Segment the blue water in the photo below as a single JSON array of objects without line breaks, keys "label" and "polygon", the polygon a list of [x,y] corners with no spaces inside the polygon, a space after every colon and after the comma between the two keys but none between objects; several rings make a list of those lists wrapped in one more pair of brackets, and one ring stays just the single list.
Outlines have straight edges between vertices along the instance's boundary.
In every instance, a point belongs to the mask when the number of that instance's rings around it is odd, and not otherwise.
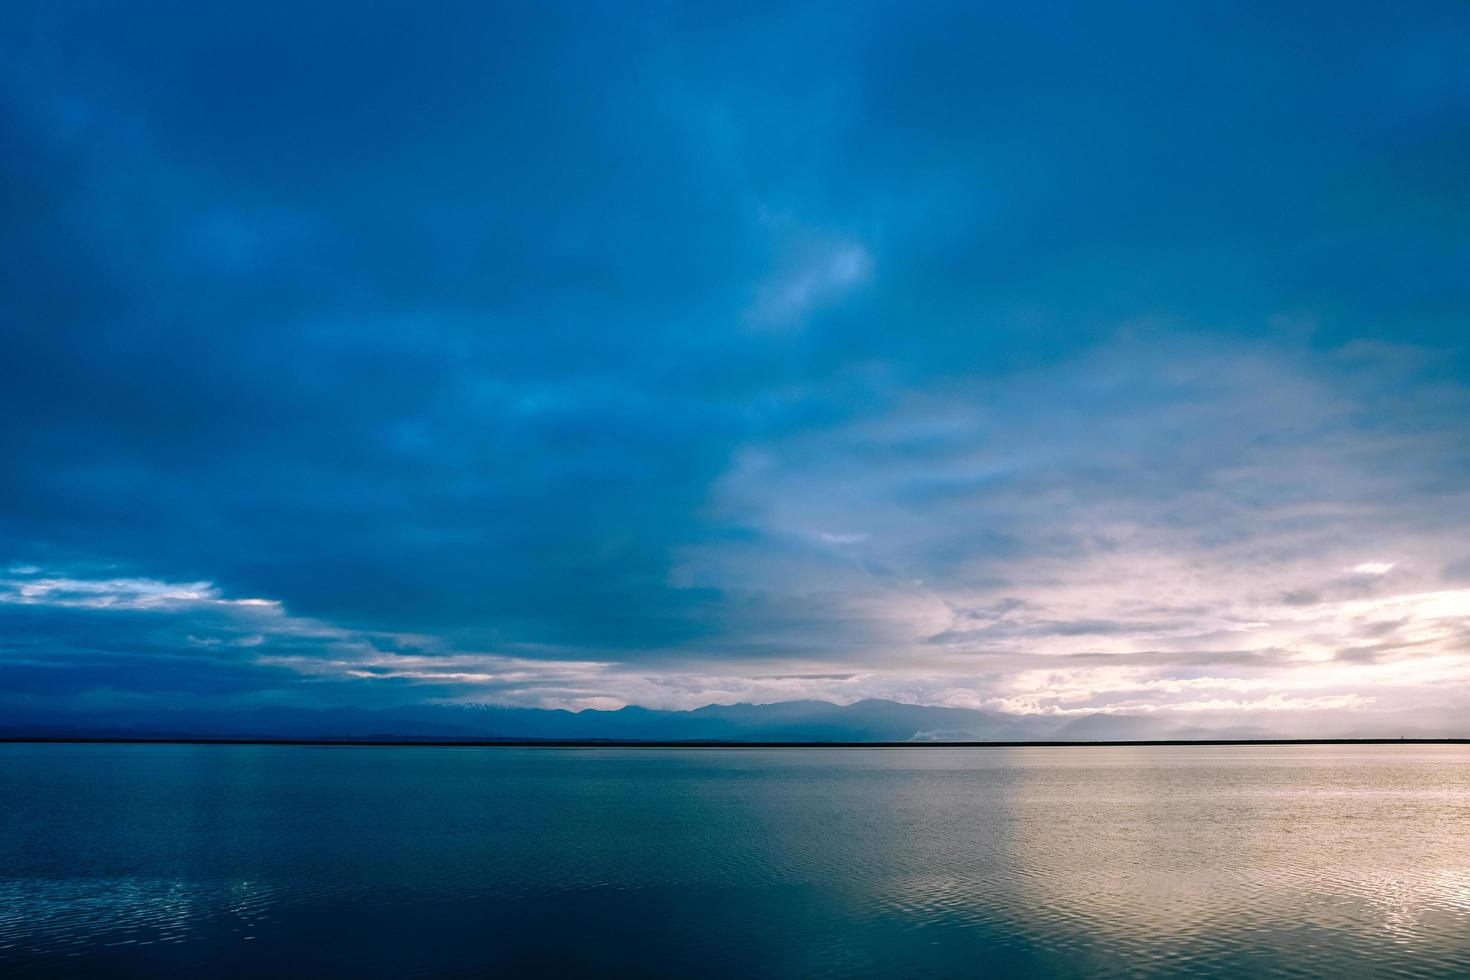
[{"label": "blue water", "polygon": [[1470,976],[1470,749],[1452,746],[1018,749],[692,750],[0,745],[0,975],[293,975],[1004,976]]}]

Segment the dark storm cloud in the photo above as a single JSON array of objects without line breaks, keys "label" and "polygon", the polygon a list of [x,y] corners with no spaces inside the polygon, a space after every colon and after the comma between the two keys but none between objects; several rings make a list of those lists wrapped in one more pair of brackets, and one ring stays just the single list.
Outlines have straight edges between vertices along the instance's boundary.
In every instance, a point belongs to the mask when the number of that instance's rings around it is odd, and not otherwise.
[{"label": "dark storm cloud", "polygon": [[[1470,21],[1458,4],[1261,13],[1223,9],[854,5],[388,4],[348,11],[335,4],[20,3],[0,14],[0,413],[0,561],[63,579],[205,583],[222,602],[253,596],[392,657],[394,635],[432,637],[417,657],[462,652],[765,679],[851,680],[875,669],[941,671],[934,649],[1023,653],[1021,646],[1172,637],[1176,666],[1221,662],[1267,607],[1310,608],[1379,594],[1346,578],[1343,563],[1399,561],[1404,591],[1462,566],[1430,544],[1464,529],[1467,285],[1470,70],[1461,56]],[[280,623],[226,656],[188,635],[227,642],[242,609],[188,603],[121,616],[67,606],[11,620],[6,650],[16,687],[47,685],[51,650],[76,688],[284,689]],[[1203,572],[1160,608],[1088,600],[1060,568],[1147,567],[1147,550],[1171,549],[1183,566],[1263,562],[1264,582]],[[566,696],[641,696],[639,687],[581,676],[555,683]],[[978,624],[964,613],[1019,594],[1031,611]],[[295,651],[302,665],[342,636]]]}]

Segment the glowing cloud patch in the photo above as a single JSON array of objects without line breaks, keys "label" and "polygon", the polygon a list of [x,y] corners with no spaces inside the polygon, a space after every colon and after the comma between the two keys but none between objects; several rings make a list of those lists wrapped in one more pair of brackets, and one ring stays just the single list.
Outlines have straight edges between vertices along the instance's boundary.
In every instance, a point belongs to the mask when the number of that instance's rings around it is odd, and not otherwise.
[{"label": "glowing cloud patch", "polygon": [[1395,563],[1387,562],[1365,562],[1352,567],[1351,571],[1360,575],[1369,575],[1373,576],[1384,575],[1390,571],[1395,567]]}]

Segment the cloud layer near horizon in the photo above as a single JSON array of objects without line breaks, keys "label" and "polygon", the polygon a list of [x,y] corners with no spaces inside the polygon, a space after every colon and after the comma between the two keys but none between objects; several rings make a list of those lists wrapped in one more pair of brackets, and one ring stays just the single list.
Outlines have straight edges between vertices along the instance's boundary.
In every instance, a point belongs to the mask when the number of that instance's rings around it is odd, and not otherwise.
[{"label": "cloud layer near horizon", "polygon": [[19,2],[1,14],[0,297],[0,697],[72,711],[112,705],[391,704],[440,699],[573,707],[876,697],[1023,712],[1337,713],[1470,708],[1470,227],[1469,18],[1458,4],[1270,15],[1143,6],[1032,11],[886,5],[711,8],[441,4],[354,12],[320,4],[118,6]]}]

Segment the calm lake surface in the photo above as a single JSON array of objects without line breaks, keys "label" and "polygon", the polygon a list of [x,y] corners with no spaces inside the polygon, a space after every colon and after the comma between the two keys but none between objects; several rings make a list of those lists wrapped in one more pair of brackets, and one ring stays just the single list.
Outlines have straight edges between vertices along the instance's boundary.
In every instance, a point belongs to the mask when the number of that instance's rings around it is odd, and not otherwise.
[{"label": "calm lake surface", "polygon": [[0,975],[526,975],[1013,976],[1423,976],[1470,975],[1470,748],[1462,746],[716,750],[0,745]]}]

